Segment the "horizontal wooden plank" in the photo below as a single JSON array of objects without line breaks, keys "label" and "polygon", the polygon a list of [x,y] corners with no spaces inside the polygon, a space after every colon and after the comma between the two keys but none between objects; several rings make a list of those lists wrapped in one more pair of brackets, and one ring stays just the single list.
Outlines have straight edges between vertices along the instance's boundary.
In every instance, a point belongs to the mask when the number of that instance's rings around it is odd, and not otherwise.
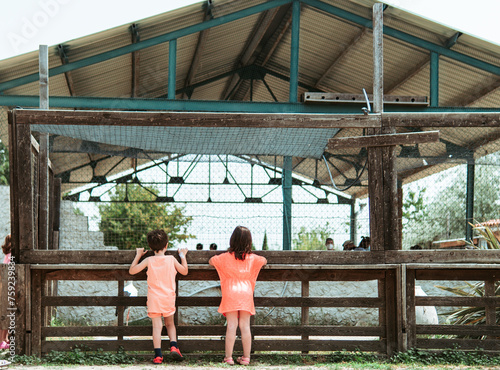
[{"label": "horizontal wooden plank", "polygon": [[408,250],[406,251],[385,251],[385,263],[391,264],[406,263],[437,264],[452,264],[471,263],[494,264],[500,262],[500,250]]},{"label": "horizontal wooden plank", "polygon": [[415,306],[446,306],[475,307],[496,306],[500,307],[500,296],[496,297],[459,297],[461,296],[451,297],[427,296],[423,297],[418,295],[415,299]]},{"label": "horizontal wooden plank", "polygon": [[[347,269],[343,268],[327,269],[294,269],[274,268],[277,266],[267,266],[259,273],[258,281],[364,281],[380,279],[384,278],[385,271],[381,269]],[[46,280],[76,280],[99,281],[142,280],[146,280],[146,273],[142,272],[136,275],[128,275],[128,269],[123,269],[115,270],[111,268],[106,270],[97,270],[79,269],[75,267],[71,270],[63,269],[58,271],[52,268],[46,269]],[[213,281],[218,281],[219,279],[217,272],[214,268],[207,269],[208,265],[199,271],[191,265],[187,276],[177,275],[178,280]],[[42,267],[38,266],[37,270]]]},{"label": "horizontal wooden plank", "polygon": [[[334,351],[349,350],[372,351],[384,352],[385,340],[313,340],[285,339],[281,340],[269,339],[257,339],[252,340],[252,349],[257,352],[260,351],[288,351],[292,352],[313,351]],[[47,353],[51,351],[70,351],[78,347],[83,347],[93,350],[115,351],[122,347],[126,351],[152,351],[152,340],[106,340],[64,340],[42,341],[42,352]],[[210,351],[224,351],[224,340],[219,338],[217,339],[183,339],[182,337],[177,339],[182,353]],[[236,341],[235,346],[235,351],[241,351],[241,341]]]},{"label": "horizontal wooden plank", "polygon": [[484,340],[464,339],[421,339],[417,338],[417,347],[423,349],[448,349],[455,348],[465,350],[489,350],[500,351],[500,340],[492,340],[488,339]]},{"label": "horizontal wooden plank", "polygon": [[[255,297],[254,302],[257,307],[365,307],[378,308],[383,306],[383,298],[346,297],[338,298],[313,298],[291,297]],[[123,297],[101,296],[46,296],[42,298],[42,307],[50,306],[54,307],[65,306],[146,306],[146,297]],[[177,307],[211,307],[220,305],[221,297],[185,297],[179,296],[176,300]]]},{"label": "horizontal wooden plank", "polygon": [[426,132],[408,133],[386,134],[365,136],[347,137],[333,138],[328,140],[327,148],[334,150],[367,147],[375,147],[397,145],[414,145],[420,143],[436,142],[439,141],[439,131],[424,131]]},{"label": "horizontal wooden plank", "polygon": [[[333,93],[329,92],[304,92],[303,97],[304,102],[309,103],[351,103],[366,104],[366,98],[364,94]],[[413,105],[426,106],[429,104],[427,96],[419,96],[383,95],[383,101],[384,105]],[[370,103],[373,103],[373,94],[367,94]]]},{"label": "horizontal wooden plank", "polygon": [[[404,263],[409,264],[465,264],[469,263],[494,264],[500,261],[500,250],[414,250],[409,251],[380,251],[360,252],[356,253],[345,251],[256,251],[255,253],[266,257],[269,265],[295,265],[298,269],[302,266],[323,265],[329,265],[354,266],[359,266],[361,270],[367,265],[381,265],[371,267],[384,269],[383,264],[392,265]],[[62,265],[82,264],[85,269],[91,269],[91,265],[99,265],[93,268],[102,269],[102,265],[117,265],[122,269],[127,269],[135,255],[135,251],[102,251],[80,250],[26,250],[21,253],[22,263],[53,265],[55,260]],[[225,251],[190,251],[186,257],[189,265],[197,264],[202,265],[207,264],[209,259],[214,255],[222,253]],[[177,255],[176,251],[166,251],[170,255]],[[68,270],[76,266],[67,266]]]},{"label": "horizontal wooden plank", "polygon": [[[275,326],[255,325],[251,327],[253,336],[299,336],[303,335],[314,336],[383,336],[385,327],[363,327],[341,326]],[[150,336],[152,332],[152,326],[92,326],[90,327],[43,327],[41,332],[43,337],[85,337],[108,336]],[[226,332],[226,326],[222,325],[179,325],[176,327],[178,336],[223,336]],[[167,335],[165,327],[161,335]]]},{"label": "horizontal wooden plank", "polygon": [[486,269],[474,268],[462,269],[458,268],[454,269],[420,269],[415,271],[415,275],[417,280],[486,280],[491,279],[496,280],[500,279],[500,269],[497,268],[493,269]]},{"label": "horizontal wooden plank", "polygon": [[472,112],[466,113],[463,112],[459,113],[382,113],[382,126],[408,127],[500,127],[500,113],[480,113]]},{"label": "horizontal wooden plank", "polygon": [[89,111],[79,110],[75,111],[61,110],[41,110],[15,110],[16,124],[83,125],[130,126],[196,127],[207,127],[211,128],[220,127],[286,128],[337,128],[356,127],[360,128],[371,127],[380,127],[380,115],[348,114],[307,114],[285,113],[270,114],[262,113],[175,112],[155,112],[99,111]]},{"label": "horizontal wooden plank", "polygon": [[[267,258],[268,264],[305,265],[324,265],[328,264],[337,265],[359,265],[380,264],[384,264],[384,252],[380,251],[362,252],[328,251],[256,251],[255,254],[261,255]],[[74,250],[26,250],[21,255],[21,263],[46,264],[54,264],[54,260],[61,264],[80,264],[89,265],[94,264],[101,265],[105,264],[114,265],[129,265],[133,260],[135,255],[135,251],[110,251]],[[208,264],[208,260],[213,256],[226,251],[191,251],[186,255],[188,264]],[[177,255],[177,251],[167,251],[167,255]]]},{"label": "horizontal wooden plank", "polygon": [[420,325],[416,325],[416,334],[426,334],[449,335],[476,335],[480,336],[487,335],[491,335],[500,336],[500,326],[496,325],[489,326],[485,325]]}]

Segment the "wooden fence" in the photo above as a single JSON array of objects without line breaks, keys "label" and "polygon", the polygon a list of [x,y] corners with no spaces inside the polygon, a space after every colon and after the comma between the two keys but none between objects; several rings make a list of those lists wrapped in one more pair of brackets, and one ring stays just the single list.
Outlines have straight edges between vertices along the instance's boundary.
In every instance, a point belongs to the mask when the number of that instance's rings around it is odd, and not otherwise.
[{"label": "wooden fence", "polygon": [[[270,264],[261,271],[258,281],[299,281],[302,289],[300,297],[255,297],[256,307],[299,307],[301,312],[300,325],[253,325],[253,351],[282,351],[300,353],[311,351],[359,350],[389,355],[409,348],[442,349],[458,347],[465,350],[483,349],[500,353],[500,327],[496,324],[495,313],[500,304],[500,297],[495,297],[493,287],[500,277],[500,265],[492,264],[477,265],[473,264],[351,264],[355,260],[369,254],[365,252],[304,252],[294,256],[283,252],[258,252],[269,258]],[[123,322],[124,306],[146,306],[146,297],[123,297],[123,284],[124,280],[146,280],[145,273],[134,276],[128,275],[128,265],[118,264],[57,265],[53,264],[31,264],[31,313],[27,326],[31,328],[29,339],[30,353],[42,355],[53,350],[67,351],[84,344],[87,348],[113,351],[122,346],[126,351],[151,351],[151,326],[125,326]],[[118,309],[118,323],[114,326],[51,327],[48,316],[51,308],[64,306],[76,307],[87,306],[108,306],[112,310]],[[486,307],[486,325],[477,326],[461,325],[416,325],[415,310],[416,306]],[[378,325],[372,326],[310,325],[309,310],[314,307],[342,307],[378,309]],[[177,330],[183,352],[224,351],[225,325],[178,325]],[[485,282],[486,292],[485,297],[415,297],[415,283],[424,280],[464,280]],[[377,280],[377,295],[373,297],[309,297],[310,281],[366,281]],[[117,296],[53,296],[48,294],[47,285],[62,280],[109,281],[118,281]],[[216,271],[205,263],[214,252],[190,252],[190,270],[187,276],[178,276],[182,280],[218,280]],[[184,307],[213,307],[214,314],[220,301],[218,296],[189,297],[180,295],[177,299],[178,310],[182,311]],[[319,255],[328,253],[357,255],[348,264],[309,264]],[[487,335],[486,339],[461,339],[460,336]]]}]

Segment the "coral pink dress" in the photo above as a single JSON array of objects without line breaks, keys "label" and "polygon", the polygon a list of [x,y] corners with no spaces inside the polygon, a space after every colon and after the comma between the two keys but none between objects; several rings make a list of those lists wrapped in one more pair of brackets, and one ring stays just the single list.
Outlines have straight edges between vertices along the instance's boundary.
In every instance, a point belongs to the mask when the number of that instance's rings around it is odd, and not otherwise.
[{"label": "coral pink dress", "polygon": [[176,286],[175,279],[177,272],[175,265],[175,256],[155,256],[151,257],[148,257],[147,280],[148,285],[147,304],[148,316],[150,313],[161,314],[165,317],[174,314],[176,310],[175,304],[176,296]]},{"label": "coral pink dress", "polygon": [[8,264],[10,263],[11,253],[9,253],[5,255],[3,262],[4,264]]},{"label": "coral pink dress", "polygon": [[212,257],[211,261],[218,273],[221,282],[222,298],[218,312],[224,314],[228,312],[243,310],[248,312],[253,316],[255,313],[255,309],[253,296],[256,282],[259,273],[261,269],[267,262],[266,258],[252,253],[247,255],[244,261],[235,258],[233,253],[228,252]]}]

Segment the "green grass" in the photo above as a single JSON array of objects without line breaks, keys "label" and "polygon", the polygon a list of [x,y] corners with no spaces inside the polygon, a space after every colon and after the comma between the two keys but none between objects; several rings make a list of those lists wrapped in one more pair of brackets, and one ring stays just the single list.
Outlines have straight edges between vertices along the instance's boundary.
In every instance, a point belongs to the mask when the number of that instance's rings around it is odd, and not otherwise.
[{"label": "green grass", "polygon": [[[449,349],[438,353],[420,350],[410,350],[406,352],[397,354],[390,358],[377,355],[372,353],[340,351],[330,353],[306,355],[279,353],[257,354],[252,357],[252,364],[260,367],[273,366],[292,369],[296,367],[307,366],[314,368],[339,369],[345,368],[362,369],[419,369],[424,368],[433,369],[446,368],[459,366],[474,369],[500,367],[500,356],[492,356],[479,351],[467,352],[456,349]],[[69,352],[52,352],[40,359],[34,356],[16,356],[15,363],[25,365],[125,365],[150,363],[150,356],[126,353],[123,349],[116,352],[92,351],[81,347]],[[183,365],[190,366],[220,366],[222,354],[201,354],[199,355],[187,355]],[[166,359],[167,365],[170,360]]]}]

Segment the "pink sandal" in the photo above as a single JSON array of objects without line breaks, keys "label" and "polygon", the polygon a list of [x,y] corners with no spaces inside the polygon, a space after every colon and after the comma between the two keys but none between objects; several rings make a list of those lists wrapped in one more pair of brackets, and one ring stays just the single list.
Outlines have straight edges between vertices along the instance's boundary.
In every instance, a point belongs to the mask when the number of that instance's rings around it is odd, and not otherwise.
[{"label": "pink sandal", "polygon": [[250,362],[250,358],[248,357],[244,357],[242,356],[237,358],[237,362],[241,365],[248,366]]},{"label": "pink sandal", "polygon": [[225,363],[229,365],[233,365],[235,364],[233,358],[231,357],[224,357],[223,363]]}]

